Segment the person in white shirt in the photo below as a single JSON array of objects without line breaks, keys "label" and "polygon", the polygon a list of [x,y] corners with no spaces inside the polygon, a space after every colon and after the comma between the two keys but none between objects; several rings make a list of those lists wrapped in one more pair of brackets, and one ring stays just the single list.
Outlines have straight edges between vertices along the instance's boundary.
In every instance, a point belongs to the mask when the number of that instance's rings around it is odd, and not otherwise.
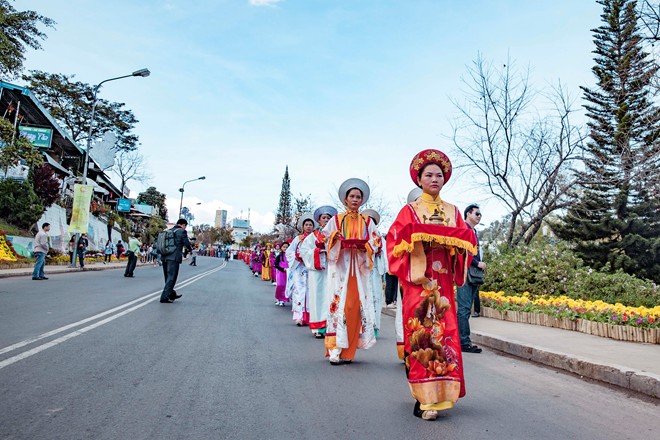
[{"label": "person in white shirt", "polygon": [[37,233],[35,237],[34,248],[33,254],[36,260],[32,276],[32,280],[48,280],[44,273],[45,259],[46,255],[50,249],[48,232],[50,229],[50,224],[46,222],[42,224],[42,230]]}]

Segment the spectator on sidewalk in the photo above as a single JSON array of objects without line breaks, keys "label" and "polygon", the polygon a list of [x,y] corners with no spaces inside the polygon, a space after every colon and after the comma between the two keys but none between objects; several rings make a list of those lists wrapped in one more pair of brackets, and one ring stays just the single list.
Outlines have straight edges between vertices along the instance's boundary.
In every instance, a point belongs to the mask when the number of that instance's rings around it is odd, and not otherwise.
[{"label": "spectator on sidewalk", "polygon": [[192,249],[191,254],[192,258],[190,263],[188,263],[192,266],[197,266],[196,261],[197,257],[199,253],[197,246],[194,246]]},{"label": "spectator on sidewalk", "polygon": [[176,294],[174,287],[176,283],[180,266],[183,259],[183,248],[190,252],[192,247],[186,231],[187,224],[187,220],[183,219],[179,219],[176,224],[171,230],[174,234],[175,251],[167,255],[162,255],[163,270],[165,279],[165,285],[160,298],[160,303],[172,303],[176,299],[180,298],[181,294]]},{"label": "spectator on sidewalk", "polygon": [[121,240],[118,240],[117,244],[116,245],[116,255],[118,260],[120,260],[121,255],[124,254],[125,250],[124,246]]},{"label": "spectator on sidewalk", "polygon": [[[480,307],[479,305],[479,285],[474,282],[468,273],[467,280],[462,287],[457,288],[458,313],[457,313],[462,352],[479,353],[483,350],[471,344],[469,319],[471,314],[473,303],[475,303],[475,316],[479,316]],[[479,206],[475,204],[470,204],[464,211],[464,219],[468,227],[474,231],[477,241],[478,253],[474,257],[471,263],[471,269],[476,268],[482,271],[486,269],[486,263],[481,260],[481,249],[479,243],[479,239],[475,228],[481,221],[481,214]]]},{"label": "spectator on sidewalk", "polygon": [[81,236],[79,240],[78,239],[77,252],[76,250],[78,260],[80,265],[80,269],[84,269],[84,264],[85,254],[89,245],[88,239],[87,238],[87,234],[81,234]]},{"label": "spectator on sidewalk", "polygon": [[162,265],[159,253],[157,247],[156,243],[153,243],[150,249],[150,253],[152,261],[154,267]]},{"label": "spectator on sidewalk", "polygon": [[50,224],[46,222],[42,224],[42,229],[36,234],[34,244],[34,256],[36,260],[32,276],[32,280],[45,280],[49,279],[45,275],[44,270],[45,262],[45,258],[50,248],[48,231],[50,230]]},{"label": "spectator on sidewalk", "polygon": [[75,251],[76,243],[75,244],[76,240],[75,234],[74,236],[72,236],[67,245],[67,251],[69,255],[70,259],[70,265],[73,266],[74,260]]},{"label": "spectator on sidewalk", "polygon": [[124,277],[134,277],[134,272],[136,265],[141,244],[137,238],[131,237],[128,243],[128,250],[126,251],[127,259],[127,265],[125,270]]},{"label": "spectator on sidewalk", "polygon": [[114,253],[114,245],[110,239],[108,239],[104,247],[104,264],[108,262],[111,262],[111,258]]},{"label": "spectator on sidewalk", "polygon": [[143,264],[147,262],[147,247],[146,243],[140,246],[139,255],[140,253],[140,263]]}]

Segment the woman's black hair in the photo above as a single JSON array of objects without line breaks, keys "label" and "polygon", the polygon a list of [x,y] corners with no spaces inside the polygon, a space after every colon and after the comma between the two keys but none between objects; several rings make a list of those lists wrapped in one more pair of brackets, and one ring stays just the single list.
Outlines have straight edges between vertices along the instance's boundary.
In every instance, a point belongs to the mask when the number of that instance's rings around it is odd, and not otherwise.
[{"label": "woman's black hair", "polygon": [[350,188],[346,191],[345,198],[346,199],[351,190],[356,189],[360,192],[362,198],[364,198],[364,194],[362,190],[361,189],[357,187],[352,187],[354,188]]},{"label": "woman's black hair", "polygon": [[302,226],[304,227],[306,222],[311,222],[312,224],[312,226],[314,226],[314,222],[313,220],[308,218],[303,221]]},{"label": "woman's black hair", "polygon": [[426,167],[433,164],[433,165],[437,165],[440,168],[444,178],[445,171],[444,173],[444,171],[439,163],[431,162],[430,162],[426,164],[418,171],[417,176],[418,178],[422,176],[421,175]]}]

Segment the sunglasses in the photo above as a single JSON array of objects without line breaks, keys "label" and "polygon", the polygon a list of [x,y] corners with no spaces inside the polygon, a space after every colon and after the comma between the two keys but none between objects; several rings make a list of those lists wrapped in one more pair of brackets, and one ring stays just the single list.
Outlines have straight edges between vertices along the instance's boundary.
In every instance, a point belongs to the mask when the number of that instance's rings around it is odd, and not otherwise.
[{"label": "sunglasses", "polygon": [[475,216],[479,216],[483,215],[479,212],[475,213]]}]

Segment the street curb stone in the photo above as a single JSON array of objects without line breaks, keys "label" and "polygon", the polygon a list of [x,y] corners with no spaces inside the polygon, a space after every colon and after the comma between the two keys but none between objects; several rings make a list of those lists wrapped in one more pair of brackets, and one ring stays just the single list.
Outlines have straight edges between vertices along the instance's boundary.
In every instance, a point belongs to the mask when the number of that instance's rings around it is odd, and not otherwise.
[{"label": "street curb stone", "polygon": [[[71,268],[52,270],[48,271],[48,266],[46,266],[46,275],[63,273],[78,272],[99,271],[104,270],[121,269],[125,269],[125,264],[121,266],[104,266],[98,267],[90,265],[83,270],[79,268]],[[30,268],[23,272],[19,272],[5,273],[0,272],[0,278],[4,278],[26,276],[31,276],[34,269]]]},{"label": "street curb stone", "polygon": [[[605,363],[564,353],[552,351],[541,347],[478,331],[471,331],[471,339],[478,344],[524,359],[566,371],[585,377],[621,387],[653,397],[660,398],[660,375],[619,365]],[[395,310],[383,308],[381,313],[394,317]]]},{"label": "street curb stone", "polygon": [[474,331],[471,334],[471,339],[480,344],[503,352],[511,355],[593,379],[641,393],[656,398],[660,398],[660,376],[647,372],[613,364],[602,363],[589,359],[563,353],[551,351],[547,349],[513,340],[510,340],[491,334]]}]

